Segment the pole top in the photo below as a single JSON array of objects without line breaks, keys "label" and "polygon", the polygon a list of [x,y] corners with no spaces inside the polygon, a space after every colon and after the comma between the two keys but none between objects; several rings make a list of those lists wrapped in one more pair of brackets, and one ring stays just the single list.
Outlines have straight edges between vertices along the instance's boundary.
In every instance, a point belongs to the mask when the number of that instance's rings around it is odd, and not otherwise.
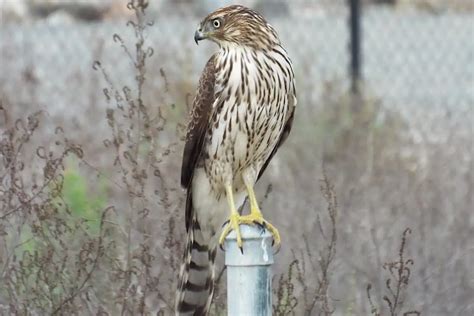
[{"label": "pole top", "polygon": [[228,266],[252,266],[273,265],[273,250],[272,246],[273,238],[271,234],[265,229],[258,226],[240,225],[240,229],[243,245],[243,254],[237,244],[236,233],[235,231],[231,231],[225,240],[225,264]]}]

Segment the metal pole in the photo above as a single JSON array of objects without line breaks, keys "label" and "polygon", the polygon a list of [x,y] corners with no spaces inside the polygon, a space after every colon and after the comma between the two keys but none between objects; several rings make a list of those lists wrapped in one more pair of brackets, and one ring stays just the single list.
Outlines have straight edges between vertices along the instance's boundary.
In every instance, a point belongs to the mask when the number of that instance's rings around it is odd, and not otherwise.
[{"label": "metal pole", "polygon": [[351,89],[354,94],[359,94],[359,85],[361,77],[361,50],[360,46],[361,42],[361,28],[360,24],[361,9],[360,0],[348,0],[349,4],[350,12],[349,16],[350,38],[351,66],[350,64],[351,82]]},{"label": "metal pole", "polygon": [[272,292],[271,279],[272,281],[271,267],[273,260],[272,237],[270,233],[257,226],[253,226],[241,225],[240,227],[243,243],[243,254],[237,245],[236,235],[233,230],[227,237],[225,243],[225,263],[227,267],[227,302],[228,316],[272,316]]}]

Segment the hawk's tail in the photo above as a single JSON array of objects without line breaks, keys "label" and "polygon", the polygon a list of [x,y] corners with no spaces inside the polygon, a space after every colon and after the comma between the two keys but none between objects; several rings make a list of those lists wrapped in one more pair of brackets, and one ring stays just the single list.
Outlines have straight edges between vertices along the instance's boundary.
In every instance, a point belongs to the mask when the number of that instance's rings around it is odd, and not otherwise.
[{"label": "hawk's tail", "polygon": [[215,269],[214,265],[216,253],[216,247],[209,248],[209,240],[205,239],[198,222],[194,219],[187,232],[186,246],[184,253],[183,262],[180,271],[178,286],[176,296],[176,308],[175,306],[176,315],[207,315],[212,299],[214,289]]}]

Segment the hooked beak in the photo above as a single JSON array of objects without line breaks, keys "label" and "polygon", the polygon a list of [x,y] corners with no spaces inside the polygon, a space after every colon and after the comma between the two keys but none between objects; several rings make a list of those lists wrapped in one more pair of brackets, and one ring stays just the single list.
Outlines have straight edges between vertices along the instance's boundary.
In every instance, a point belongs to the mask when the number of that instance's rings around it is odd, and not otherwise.
[{"label": "hooked beak", "polygon": [[202,31],[198,30],[195,32],[194,39],[196,43],[197,45],[199,41],[205,39],[206,37]]}]

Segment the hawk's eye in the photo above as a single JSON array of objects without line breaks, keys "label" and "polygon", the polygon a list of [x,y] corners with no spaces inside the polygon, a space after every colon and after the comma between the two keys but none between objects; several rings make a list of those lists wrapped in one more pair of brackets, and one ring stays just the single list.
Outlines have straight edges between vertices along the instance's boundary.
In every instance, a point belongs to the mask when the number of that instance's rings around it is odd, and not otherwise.
[{"label": "hawk's eye", "polygon": [[215,29],[216,27],[216,29],[219,28],[221,25],[221,23],[219,19],[214,19],[212,23]]}]

